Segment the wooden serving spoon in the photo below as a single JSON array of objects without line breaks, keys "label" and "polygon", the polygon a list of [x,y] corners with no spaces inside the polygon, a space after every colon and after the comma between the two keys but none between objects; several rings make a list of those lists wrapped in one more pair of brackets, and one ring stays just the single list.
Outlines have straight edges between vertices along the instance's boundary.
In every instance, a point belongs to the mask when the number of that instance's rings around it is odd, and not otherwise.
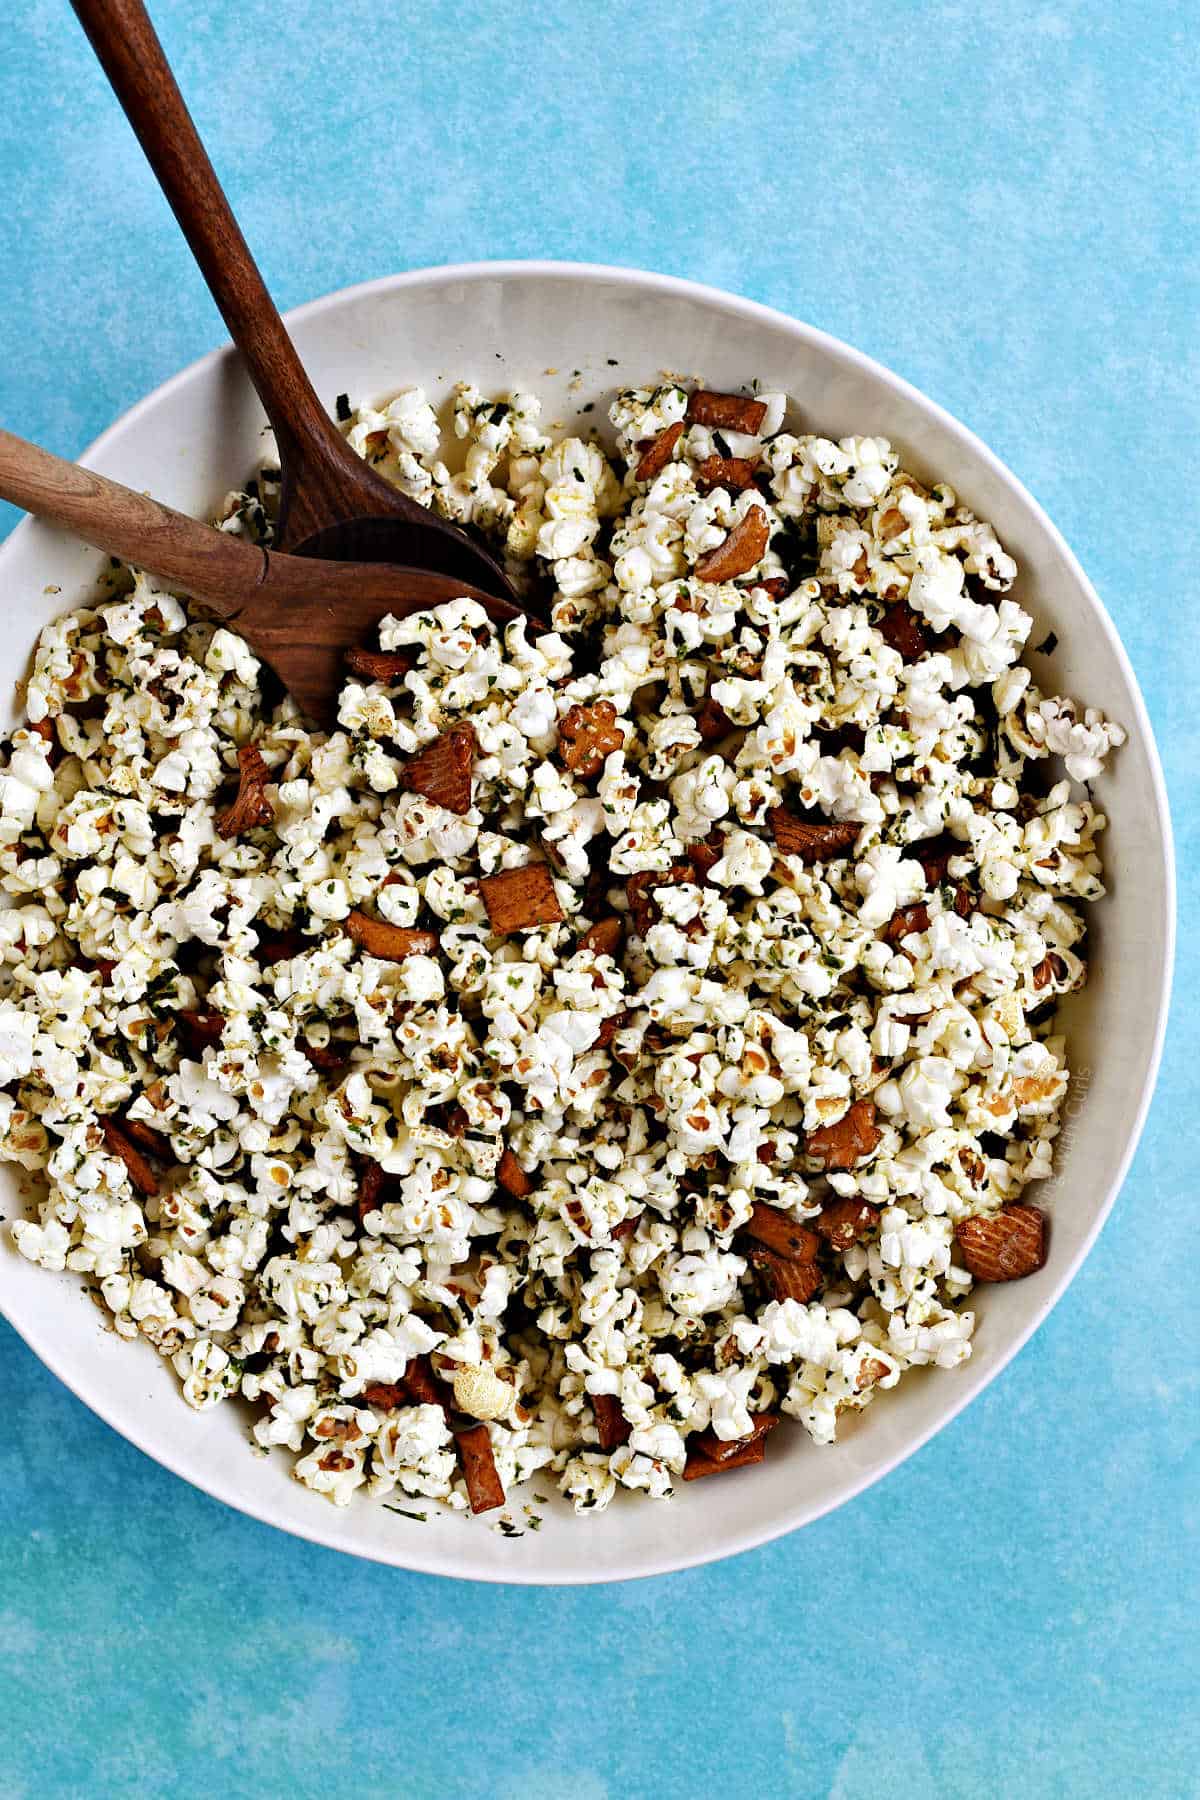
[{"label": "wooden serving spoon", "polygon": [[378,561],[435,569],[512,599],[513,592],[499,564],[481,544],[397,490],[353,451],[318,399],[224,195],[141,0],[71,0],[75,10],[169,202],[234,341],[242,354],[276,437],[283,481],[276,543],[282,551],[360,562]]},{"label": "wooden serving spoon", "polygon": [[197,599],[208,614],[232,625],[279,676],[305,712],[322,725],[334,724],[344,656],[388,613],[401,618],[462,596],[473,598],[499,625],[526,614],[521,607],[439,571],[386,564],[323,560],[267,550],[205,524],[81,466],[63,460],[0,429],[0,496]]}]

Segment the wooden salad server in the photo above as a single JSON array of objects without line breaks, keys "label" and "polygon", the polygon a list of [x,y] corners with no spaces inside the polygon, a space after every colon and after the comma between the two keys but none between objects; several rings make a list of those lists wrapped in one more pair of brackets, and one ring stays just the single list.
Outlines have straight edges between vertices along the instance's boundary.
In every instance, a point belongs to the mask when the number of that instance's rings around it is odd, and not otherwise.
[{"label": "wooden salad server", "polygon": [[198,600],[207,615],[228,623],[279,676],[304,711],[321,725],[333,725],[346,651],[359,645],[386,614],[403,617],[463,596],[475,599],[498,625],[528,614],[520,606],[435,569],[303,557],[266,549],[205,524],[81,466],[59,458],[0,429],[0,496]]},{"label": "wooden salad server", "polygon": [[286,552],[362,562],[379,561],[437,570],[511,599],[514,595],[502,569],[483,544],[397,490],[352,449],[318,399],[236,221],[186,107],[142,0],[72,0],[73,6],[165,194],[252,379],[275,435],[283,481],[276,544]]}]

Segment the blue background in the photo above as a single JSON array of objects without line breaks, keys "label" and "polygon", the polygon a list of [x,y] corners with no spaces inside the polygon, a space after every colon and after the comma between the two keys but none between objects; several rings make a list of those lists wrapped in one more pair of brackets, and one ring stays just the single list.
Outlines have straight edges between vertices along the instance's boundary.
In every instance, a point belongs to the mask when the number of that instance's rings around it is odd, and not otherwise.
[{"label": "blue background", "polygon": [[[1145,1139],[1114,1217],[1081,1275],[1033,1344],[967,1413],[874,1492],[801,1534],[729,1564],[641,1584],[571,1592],[486,1589],[375,1569],[283,1537],[189,1490],[100,1425],[0,1326],[0,1795],[394,1795],[445,1800],[606,1800],[649,1794],[965,1797],[1199,1794],[1195,1284],[1197,817],[1195,511],[1200,286],[1195,34],[1174,2],[788,5],[712,1],[395,7],[378,0],[157,0],[161,35],[246,232],[282,306],[408,266],[483,257],[552,256],[638,264],[731,287],[830,330],[895,368],[980,432],[1046,505],[1097,582],[1143,681],[1170,778],[1181,865],[1181,959],[1166,1065]],[[0,22],[0,420],[63,454],[75,455],[116,413],[223,337],[218,318],[64,0],[30,0]]]}]

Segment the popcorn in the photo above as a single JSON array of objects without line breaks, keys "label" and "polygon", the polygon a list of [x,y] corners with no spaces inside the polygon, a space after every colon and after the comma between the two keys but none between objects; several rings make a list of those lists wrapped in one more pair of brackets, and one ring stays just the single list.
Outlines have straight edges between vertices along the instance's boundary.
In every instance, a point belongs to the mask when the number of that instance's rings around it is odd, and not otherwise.
[{"label": "popcorn", "polygon": [[34,1067],[38,1020],[36,1015],[17,1006],[0,1004],[0,1081],[10,1083],[30,1074]]},{"label": "popcorn", "polygon": [[[37,646],[23,726],[0,752],[0,883],[0,1154],[46,1183],[11,1239],[32,1263],[91,1276],[119,1334],[144,1337],[175,1366],[185,1403],[202,1411],[239,1392],[257,1408],[256,1443],[288,1453],[297,1479],[338,1505],[400,1491],[452,1510],[487,1506],[544,1467],[579,1513],[604,1509],[620,1488],[662,1500],[689,1468],[740,1467],[781,1407],[821,1445],[914,1366],[954,1367],[971,1353],[973,1279],[1017,1279],[1041,1258],[1042,1228],[1021,1193],[1050,1172],[1069,1068],[1046,1009],[1084,981],[1085,903],[1100,897],[1102,814],[1084,793],[1125,733],[1097,712],[1040,692],[1020,660],[1032,621],[1008,595],[1017,569],[991,530],[942,485],[926,492],[883,439],[784,432],[785,396],[689,392],[669,379],[615,397],[616,461],[594,440],[544,435],[535,396],[454,389],[452,473],[429,397],[412,387],[344,422],[348,441],[401,489],[443,516],[491,531],[520,583],[545,591],[555,631],[533,638],[524,619],[498,630],[470,598],[380,625],[380,647],[353,651],[332,735],[264,698],[259,661],[235,633],[197,622],[148,580],[47,626]],[[221,528],[260,539],[271,530],[272,483],[229,495]]]},{"label": "popcorn", "polygon": [[477,1420],[499,1420],[507,1417],[517,1398],[515,1389],[510,1383],[503,1380],[486,1364],[476,1368],[462,1368],[456,1371],[453,1383],[455,1406]]}]

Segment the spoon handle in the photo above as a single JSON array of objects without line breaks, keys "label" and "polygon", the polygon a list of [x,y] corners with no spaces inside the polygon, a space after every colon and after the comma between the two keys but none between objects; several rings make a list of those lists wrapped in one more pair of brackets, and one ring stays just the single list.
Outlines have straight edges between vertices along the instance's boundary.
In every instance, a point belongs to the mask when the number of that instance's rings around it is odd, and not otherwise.
[{"label": "spoon handle", "polygon": [[266,551],[211,527],[75,463],[68,462],[0,428],[0,496],[86,542],[194,595],[222,618],[235,614],[255,598],[267,572]]},{"label": "spoon handle", "polygon": [[[301,536],[328,523],[320,501],[338,495],[351,460],[358,486],[371,475],[351,452],[315,393],[230,207],[182,97],[142,0],[72,0],[73,7],[165,194],[236,345],[242,353],[276,436],[279,452],[306,518],[292,520],[290,535]],[[384,486],[383,498],[395,502],[392,490]]]}]

